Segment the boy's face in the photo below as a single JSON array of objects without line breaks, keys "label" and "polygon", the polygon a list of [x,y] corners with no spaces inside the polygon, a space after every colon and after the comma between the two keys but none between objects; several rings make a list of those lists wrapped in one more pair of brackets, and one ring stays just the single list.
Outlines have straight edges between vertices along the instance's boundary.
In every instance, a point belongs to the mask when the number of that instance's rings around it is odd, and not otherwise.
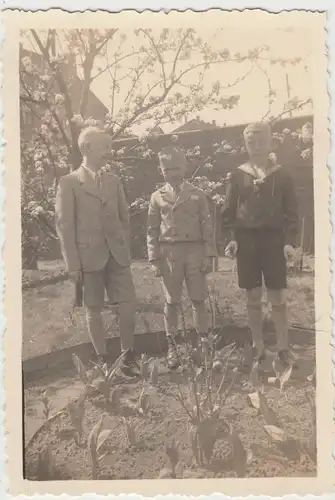
[{"label": "boy's face", "polygon": [[175,163],[177,164],[167,166],[161,166],[161,171],[165,181],[172,185],[176,185],[180,184],[183,180],[185,176],[186,170],[186,166],[181,164]]},{"label": "boy's face", "polygon": [[271,151],[272,139],[271,134],[265,131],[259,130],[261,131],[256,130],[247,134],[246,134],[244,138],[247,151],[250,157],[255,158],[263,158],[268,156]]},{"label": "boy's face", "polygon": [[86,143],[84,153],[88,160],[93,164],[99,165],[104,163],[107,159],[111,151],[111,138],[106,134],[103,133],[99,134],[94,134],[90,137],[88,142]]}]

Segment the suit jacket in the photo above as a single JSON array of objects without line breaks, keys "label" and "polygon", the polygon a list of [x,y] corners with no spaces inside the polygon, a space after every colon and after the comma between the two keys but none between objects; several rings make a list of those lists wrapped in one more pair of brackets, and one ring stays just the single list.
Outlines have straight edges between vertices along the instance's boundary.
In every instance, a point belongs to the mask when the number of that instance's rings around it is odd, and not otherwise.
[{"label": "suit jacket", "polygon": [[56,199],[56,227],[59,237],[63,256],[68,271],[82,270],[87,271],[95,271],[103,268],[107,264],[110,252],[121,266],[130,266],[129,235],[129,209],[120,180],[114,174],[106,173],[101,173],[100,188],[86,169],[81,166],[78,170],[60,178]]},{"label": "suit jacket", "polygon": [[216,251],[214,238],[212,221],[205,193],[200,189],[185,181],[177,197],[168,183],[152,194],[149,206],[147,228],[147,243],[149,262],[161,258],[160,247],[160,243],[187,242],[201,242],[204,244],[206,256],[216,256]]}]

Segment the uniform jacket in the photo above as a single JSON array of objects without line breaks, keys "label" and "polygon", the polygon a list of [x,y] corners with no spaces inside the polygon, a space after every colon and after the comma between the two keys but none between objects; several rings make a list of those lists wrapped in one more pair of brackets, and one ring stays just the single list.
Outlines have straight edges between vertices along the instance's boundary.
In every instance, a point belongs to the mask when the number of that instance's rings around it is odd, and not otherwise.
[{"label": "uniform jacket", "polygon": [[212,222],[205,192],[185,181],[182,186],[181,190],[176,196],[169,184],[166,184],[152,194],[149,206],[147,228],[147,237],[148,255],[149,261],[151,261],[161,258],[160,243],[188,242],[203,242],[205,250],[206,256],[215,256],[216,252],[214,239]]},{"label": "uniform jacket", "polygon": [[279,165],[271,166],[263,179],[259,179],[248,162],[238,167],[232,174],[227,189],[225,202],[222,211],[223,229],[231,229],[231,238],[235,239],[236,230],[240,228],[258,228],[281,229],[285,235],[285,243],[295,245],[298,227],[297,201],[292,179],[284,168]]},{"label": "uniform jacket", "polygon": [[61,177],[56,198],[56,226],[67,271],[81,270],[86,271],[93,271],[101,269],[105,266],[111,252],[119,264],[123,266],[130,266],[129,238],[129,210],[121,183],[117,176],[109,173],[102,173],[99,185],[82,165],[78,170]]}]

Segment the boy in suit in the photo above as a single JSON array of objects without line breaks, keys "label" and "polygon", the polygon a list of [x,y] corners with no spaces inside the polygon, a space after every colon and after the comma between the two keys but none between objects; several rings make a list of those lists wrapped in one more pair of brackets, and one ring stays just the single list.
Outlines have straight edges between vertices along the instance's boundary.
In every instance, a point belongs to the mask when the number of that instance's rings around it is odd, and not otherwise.
[{"label": "boy in suit", "polygon": [[185,153],[173,147],[167,147],[159,153],[160,168],[165,181],[165,185],[153,193],[151,197],[148,214],[147,235],[148,258],[153,268],[155,275],[162,278],[163,289],[165,297],[164,316],[165,326],[168,343],[168,364],[171,369],[176,369],[179,365],[174,339],[178,328],[178,306],[181,299],[182,287],[185,279],[189,297],[192,303],[197,331],[204,340],[208,335],[208,321],[205,301],[207,297],[206,273],[211,272],[212,258],[216,255],[211,218],[205,193],[184,180],[187,164]]},{"label": "boy in suit", "polygon": [[67,270],[74,280],[83,279],[83,297],[89,334],[100,363],[108,362],[102,315],[105,290],[111,303],[118,304],[121,349],[126,352],[121,369],[128,376],[136,376],[137,368],[133,352],[135,306],[135,292],[130,267],[131,261],[129,247],[129,211],[122,186],[117,176],[101,170],[111,149],[111,137],[100,128],[90,127],[83,130],[79,137],[78,144],[84,160],[78,169],[60,178],[56,201],[56,225]]},{"label": "boy in suit", "polygon": [[265,356],[262,329],[263,322],[261,304],[263,277],[267,291],[268,298],[272,306],[272,316],[276,331],[278,359],[286,366],[294,365],[294,359],[289,350],[288,341],[288,325],[286,299],[286,260],[295,255],[294,247],[298,228],[297,202],[292,181],[285,169],[269,161],[272,143],[272,133],[269,125],[263,122],[249,125],[244,132],[244,139],[249,158],[248,162],[240,166],[232,173],[226,195],[226,199],[222,214],[224,227],[231,230],[231,239],[226,250],[227,255],[237,258],[237,266],[239,287],[246,290],[248,318],[249,325],[252,333],[254,358],[255,363],[263,363]]}]

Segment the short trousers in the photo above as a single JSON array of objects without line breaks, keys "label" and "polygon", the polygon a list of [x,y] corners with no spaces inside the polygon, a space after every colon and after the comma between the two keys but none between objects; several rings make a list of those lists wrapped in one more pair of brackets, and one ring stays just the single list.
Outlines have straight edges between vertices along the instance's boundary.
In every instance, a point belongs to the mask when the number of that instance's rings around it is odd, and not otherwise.
[{"label": "short trousers", "polygon": [[282,230],[262,228],[260,229],[238,229],[236,233],[236,240],[238,245],[237,256],[237,267],[239,287],[243,289],[250,290],[258,287],[262,287],[263,279],[266,288],[276,290],[287,288],[287,273],[286,260],[284,254],[284,234]]},{"label": "short trousers", "polygon": [[83,273],[83,301],[86,308],[93,308],[102,309],[104,305],[105,291],[107,292],[108,299],[111,304],[116,304],[124,302],[129,302],[135,300],[135,291],[130,266],[122,266],[116,261],[114,257],[110,254],[107,264],[103,269],[96,271]]},{"label": "short trousers", "polygon": [[184,280],[186,283],[187,290],[190,300],[199,301],[206,300],[208,295],[206,275],[202,270],[202,262],[205,256],[204,247],[203,243],[178,242],[176,243],[167,243],[161,244],[161,252],[163,260],[163,271],[162,282],[165,299],[169,304],[179,303],[181,299]]}]

